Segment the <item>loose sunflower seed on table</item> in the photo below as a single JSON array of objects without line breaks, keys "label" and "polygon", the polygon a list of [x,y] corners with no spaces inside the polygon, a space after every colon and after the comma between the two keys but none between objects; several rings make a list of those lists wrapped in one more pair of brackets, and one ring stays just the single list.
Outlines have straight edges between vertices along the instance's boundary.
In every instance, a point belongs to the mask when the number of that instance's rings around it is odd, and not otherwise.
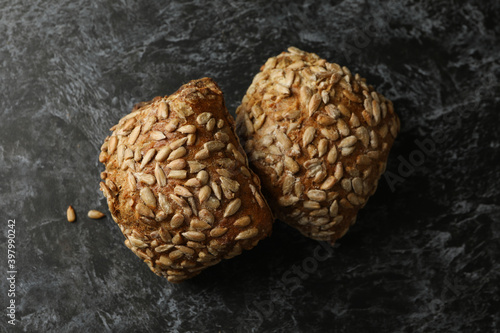
[{"label": "loose sunflower seed on table", "polygon": [[213,80],[206,78],[184,84],[176,93],[169,96],[158,97],[149,102],[138,105],[112,128],[113,133],[106,138],[101,150],[100,161],[104,163],[106,170],[100,186],[107,200],[111,216],[120,228],[126,239],[125,244],[148,265],[153,272],[173,282],[178,282],[192,277],[223,259],[228,259],[254,247],[262,239],[270,235],[273,221],[273,216],[261,193],[259,179],[249,168],[244,152],[234,131],[234,121],[225,106],[222,92]]},{"label": "loose sunflower seed on table", "polygon": [[259,175],[269,203],[276,217],[294,227],[308,237],[333,243],[345,234],[350,226],[354,223],[358,212],[376,190],[378,181],[386,166],[387,157],[400,127],[399,120],[393,109],[392,102],[379,93],[358,74],[353,75],[347,68],[327,61],[314,54],[291,47],[287,51],[268,59],[254,79],[236,112],[237,132],[249,157],[252,168]]}]

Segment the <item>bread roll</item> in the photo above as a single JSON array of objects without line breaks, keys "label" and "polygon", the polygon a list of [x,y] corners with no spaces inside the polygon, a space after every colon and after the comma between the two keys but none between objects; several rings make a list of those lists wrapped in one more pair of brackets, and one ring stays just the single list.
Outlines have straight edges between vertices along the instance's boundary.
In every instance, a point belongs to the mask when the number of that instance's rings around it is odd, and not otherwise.
[{"label": "bread roll", "polygon": [[149,102],[140,104],[113,127],[111,136],[107,137],[101,149],[100,161],[107,167],[102,176],[101,189],[106,197],[111,215],[126,237],[125,244],[150,267],[153,272],[173,282],[178,282],[197,275],[204,269],[253,247],[263,238],[271,233],[273,216],[261,193],[259,179],[248,167],[246,156],[234,132],[234,121],[227,111],[221,90],[212,79],[204,78],[184,85],[172,96],[158,97]]},{"label": "bread roll", "polygon": [[388,154],[399,129],[399,121],[390,101],[367,84],[365,79],[334,63],[330,63],[316,55],[291,47],[288,51],[269,59],[255,77],[237,110],[237,129],[252,166],[260,178],[266,196],[276,217],[292,226],[308,237],[333,243],[337,239],[343,236],[355,221],[357,214],[377,188],[378,179],[385,170]]}]

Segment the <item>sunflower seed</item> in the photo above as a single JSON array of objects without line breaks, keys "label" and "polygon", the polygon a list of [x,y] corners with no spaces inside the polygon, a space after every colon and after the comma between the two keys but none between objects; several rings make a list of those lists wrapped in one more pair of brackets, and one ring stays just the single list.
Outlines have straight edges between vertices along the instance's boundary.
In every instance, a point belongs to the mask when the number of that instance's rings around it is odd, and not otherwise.
[{"label": "sunflower seed", "polygon": [[203,125],[204,125],[209,121],[212,116],[213,115],[209,112],[204,112],[197,116],[197,120],[198,124]]},{"label": "sunflower seed", "polygon": [[184,197],[190,197],[194,195],[186,188],[180,185],[176,185],[174,189],[174,193],[177,195]]},{"label": "sunflower seed", "polygon": [[212,229],[210,232],[210,236],[215,238],[219,237],[223,235],[227,232],[228,229],[224,227],[219,227]]},{"label": "sunflower seed", "polygon": [[[327,216],[328,214],[328,208],[326,207],[323,208],[311,211],[309,215],[313,217],[320,217]],[[327,218],[325,219],[315,219],[313,225],[320,225],[325,224],[329,222],[329,219]]]},{"label": "sunflower seed", "polygon": [[99,162],[104,163],[106,163],[108,159],[109,156],[108,155],[105,151],[101,151],[101,153],[99,155]]},{"label": "sunflower seed", "polygon": [[129,118],[131,119],[127,119],[120,130],[117,134],[122,135],[127,135],[130,133],[136,122],[136,119],[134,118]]},{"label": "sunflower seed", "polygon": [[279,95],[286,95],[286,96],[290,94],[290,89],[280,84],[275,84],[274,87],[275,92]]},{"label": "sunflower seed", "polygon": [[317,209],[321,208],[321,207],[320,203],[316,201],[311,201],[307,200],[303,202],[303,208],[305,209],[309,209],[314,210],[312,209]]},{"label": "sunflower seed", "polygon": [[290,206],[298,202],[299,200],[299,198],[294,196],[289,195],[287,196],[283,196],[279,198],[278,203],[281,206],[286,206],[284,207]]},{"label": "sunflower seed", "polygon": [[308,114],[310,118],[315,112],[316,112],[319,107],[319,106],[321,103],[321,96],[317,93],[311,97],[311,98],[308,105]]},{"label": "sunflower seed", "polygon": [[285,79],[283,83],[283,85],[289,88],[291,87],[295,78],[295,72],[292,70],[289,69],[285,71]]},{"label": "sunflower seed", "polygon": [[118,189],[115,183],[108,178],[109,179],[106,179],[105,183],[110,190],[111,191],[115,193],[117,193]]},{"label": "sunflower seed", "polygon": [[355,193],[361,195],[363,194],[363,181],[358,177],[354,177],[352,181],[352,186]]},{"label": "sunflower seed", "polygon": [[217,141],[209,141],[204,144],[205,149],[211,152],[219,151],[225,148],[226,146],[223,142]]},{"label": "sunflower seed", "polygon": [[342,148],[341,151],[342,156],[347,156],[351,154],[355,149],[357,147],[354,146],[350,147]]},{"label": "sunflower seed", "polygon": [[146,133],[150,131],[153,126],[157,121],[157,120],[156,116],[150,116],[145,122],[143,127],[142,128],[142,133],[146,134]]},{"label": "sunflower seed", "polygon": [[328,140],[324,139],[321,139],[318,144],[318,157],[321,157],[325,155],[328,149]]},{"label": "sunflower seed", "polygon": [[88,217],[92,219],[100,219],[104,217],[105,215],[105,214],[97,210],[90,210],[88,213]]},{"label": "sunflower seed", "polygon": [[389,129],[391,134],[394,138],[396,137],[399,130],[399,126],[396,120],[394,118],[392,121]]},{"label": "sunflower seed", "polygon": [[67,209],[67,218],[68,222],[74,222],[76,219],[76,215],[73,207],[70,205]]},{"label": "sunflower seed", "polygon": [[305,147],[314,140],[314,135],[315,137],[316,130],[314,127],[310,126],[311,127],[307,127],[303,135],[303,147]]},{"label": "sunflower seed", "polygon": [[233,200],[227,205],[223,217],[228,217],[233,215],[238,211],[241,206],[241,199],[237,198]]},{"label": "sunflower seed", "polygon": [[176,248],[180,251],[189,256],[192,256],[195,252],[196,251],[186,246],[181,245],[177,245]]},{"label": "sunflower seed", "polygon": [[[196,203],[193,196],[187,198],[188,204],[189,202],[190,209],[195,216],[198,216],[198,209]],[[185,209],[184,212],[186,211]]]},{"label": "sunflower seed", "polygon": [[209,120],[206,125],[206,129],[209,131],[211,131],[215,128],[216,122],[217,121],[213,118]]},{"label": "sunflower seed", "polygon": [[258,235],[259,232],[257,228],[252,228],[241,232],[236,236],[235,240],[243,240],[247,239],[252,238]]},{"label": "sunflower seed", "polygon": [[149,185],[153,185],[156,181],[156,180],[155,176],[151,175],[152,174],[139,173],[135,175],[137,176],[137,178],[140,183],[144,183]]},{"label": "sunflower seed", "polygon": [[232,152],[235,158],[239,163],[243,164],[247,164],[246,157],[242,154],[241,154],[239,150],[235,149],[231,151]]},{"label": "sunflower seed", "polygon": [[282,187],[282,191],[284,195],[286,195],[290,194],[293,188],[295,181],[295,177],[292,176],[287,174],[284,178]]},{"label": "sunflower seed", "polygon": [[136,189],[136,179],[133,174],[129,171],[127,173],[127,181],[129,185],[131,191],[135,191]]},{"label": "sunflower seed", "polygon": [[169,242],[171,240],[171,236],[169,232],[164,228],[160,228],[159,231],[160,238],[165,242]]},{"label": "sunflower seed", "polygon": [[345,178],[345,179],[342,180],[341,183],[342,188],[346,191],[349,192],[352,190],[352,184],[350,179]]},{"label": "sunflower seed", "polygon": [[166,214],[171,214],[173,211],[171,207],[171,205],[168,201],[166,196],[164,194],[160,193],[158,195],[158,202],[161,208],[165,213]]},{"label": "sunflower seed", "polygon": [[362,113],[364,119],[369,126],[372,126],[373,125],[372,116],[373,115],[369,114],[366,110],[363,110]]},{"label": "sunflower seed", "polygon": [[200,203],[202,204],[203,203],[209,198],[212,191],[210,187],[208,185],[204,185],[200,190],[198,195]]},{"label": "sunflower seed", "polygon": [[178,233],[176,233],[172,239],[172,243],[176,245],[178,245],[184,243],[184,241],[182,235]]},{"label": "sunflower seed", "polygon": [[369,147],[368,146],[370,140],[368,130],[364,127],[358,127],[355,132],[356,137],[362,142],[365,147]]},{"label": "sunflower seed", "polygon": [[345,137],[346,136],[348,136],[350,132],[349,128],[345,122],[341,119],[340,118],[337,122],[337,127],[340,134]]},{"label": "sunflower seed", "polygon": [[158,116],[160,119],[164,119],[168,118],[168,114],[169,112],[168,107],[166,103],[167,102],[162,101],[159,103],[158,110]]},{"label": "sunflower seed", "polygon": [[185,125],[178,128],[177,131],[180,132],[184,134],[188,134],[195,133],[196,131],[196,126],[192,125]]},{"label": "sunflower seed", "polygon": [[289,111],[285,114],[285,118],[289,120],[293,120],[297,119],[301,115],[301,111],[299,110],[292,110],[294,111]]},{"label": "sunflower seed", "polygon": [[145,205],[141,203],[137,203],[136,207],[136,211],[142,216],[153,218],[155,217],[153,212],[150,208]]},{"label": "sunflower seed", "polygon": [[123,144],[119,144],[117,150],[117,160],[119,165],[121,165],[123,163],[125,150],[125,146]]},{"label": "sunflower seed", "polygon": [[359,118],[353,113],[350,118],[349,122],[351,126],[351,127],[355,128],[360,126]]},{"label": "sunflower seed", "polygon": [[345,138],[339,143],[338,147],[341,148],[348,148],[354,145],[357,141],[357,140],[356,136],[352,135],[350,136]]},{"label": "sunflower seed", "polygon": [[156,161],[161,162],[165,160],[168,157],[172,150],[169,145],[164,145],[158,152],[158,153],[155,158]]},{"label": "sunflower seed", "polygon": [[286,151],[287,150],[291,148],[293,144],[291,140],[289,139],[287,135],[279,130],[277,130],[275,134],[278,141],[283,147]]},{"label": "sunflower seed", "polygon": [[[160,253],[165,252],[169,250],[175,246],[171,244],[163,244],[165,245],[161,245],[154,248],[155,252]],[[166,258],[165,256],[161,256],[160,259],[161,261],[161,258]],[[171,264],[172,262],[169,260],[167,261]],[[165,260],[164,261],[165,263]]]},{"label": "sunflower seed", "polygon": [[187,176],[187,171],[185,170],[171,170],[167,176],[167,178],[172,179],[185,179]]},{"label": "sunflower seed", "polygon": [[178,126],[179,122],[179,120],[178,119],[174,119],[169,123],[165,125],[165,131],[168,133],[170,133],[176,130]]},{"label": "sunflower seed", "polygon": [[129,148],[128,147],[125,151],[124,158],[125,160],[132,159],[134,156],[134,152]]},{"label": "sunflower seed", "polygon": [[220,178],[221,182],[221,186],[223,190],[227,189],[234,193],[238,192],[240,187],[240,184],[235,180],[222,176]]},{"label": "sunflower seed", "polygon": [[148,150],[144,156],[140,166],[139,170],[142,170],[152,159],[156,153],[156,149],[154,148],[152,148]]},{"label": "sunflower seed", "polygon": [[328,126],[333,125],[336,121],[335,119],[329,116],[323,115],[324,114],[319,114],[317,118],[317,123],[323,126]]},{"label": "sunflower seed", "polygon": [[236,163],[233,159],[227,158],[221,158],[216,161],[217,165],[218,165],[224,168],[229,169],[234,169],[236,165]]},{"label": "sunflower seed", "polygon": [[375,149],[377,148],[379,143],[378,138],[376,132],[372,130],[370,133],[370,143],[371,147]]},{"label": "sunflower seed", "polygon": [[117,147],[118,143],[118,137],[116,136],[111,136],[110,140],[109,138],[108,153],[109,155],[113,154]]},{"label": "sunflower seed", "polygon": [[203,241],[207,238],[206,237],[204,233],[196,231],[188,231],[182,233],[182,236],[189,240],[198,242]]},{"label": "sunflower seed", "polygon": [[157,141],[165,139],[166,137],[163,132],[159,131],[151,131],[149,137],[152,141],[153,140]]},{"label": "sunflower seed", "polygon": [[170,143],[170,145],[169,145],[172,150],[174,150],[184,145],[188,139],[187,137],[183,137],[183,138],[178,139]]},{"label": "sunflower seed", "polygon": [[[174,261],[183,257],[184,255],[184,253],[178,250],[175,250],[169,253],[169,258]],[[175,275],[175,271],[169,270],[168,269],[167,273],[171,274],[174,273]],[[169,279],[173,277],[171,276],[169,276]]]},{"label": "sunflower seed", "polygon": [[201,186],[202,185],[208,184],[207,183],[209,179],[209,175],[207,171],[203,170],[202,170],[198,172],[196,178],[201,182]]},{"label": "sunflower seed", "polygon": [[294,174],[298,172],[300,169],[300,168],[297,162],[292,159],[291,157],[287,156],[285,156],[284,160],[284,164],[287,169]]},{"label": "sunflower seed", "polygon": [[199,217],[205,222],[209,224],[213,224],[215,219],[212,213],[206,209],[201,209],[199,213]]},{"label": "sunflower seed", "polygon": [[259,130],[261,128],[265,121],[267,116],[265,115],[267,114],[263,114],[257,118],[254,124],[254,128],[255,130]]},{"label": "sunflower seed", "polygon": [[173,229],[180,227],[184,222],[184,217],[182,214],[176,213],[172,218],[170,222],[170,223],[171,228],[175,228]]},{"label": "sunflower seed", "polygon": [[326,194],[324,191],[320,190],[310,190],[307,193],[307,197],[308,195],[309,199],[320,202],[326,200]]},{"label": "sunflower seed", "polygon": [[335,169],[334,176],[337,180],[338,182],[343,176],[343,167],[341,162],[338,162],[336,165]]},{"label": "sunflower seed", "polygon": [[195,154],[194,158],[197,160],[201,160],[206,159],[210,156],[210,152],[207,149],[203,148],[205,149],[200,150]]},{"label": "sunflower seed", "polygon": [[171,152],[167,159],[167,161],[175,160],[184,156],[187,152],[186,148],[182,147],[179,147]]},{"label": "sunflower seed", "polygon": [[321,190],[328,190],[332,188],[335,184],[337,181],[335,177],[333,176],[329,176],[322,184],[320,187]]},{"label": "sunflower seed", "polygon": [[228,134],[224,133],[225,132],[218,131],[214,136],[216,140],[227,143],[229,141],[229,137]]},{"label": "sunflower seed", "polygon": [[140,197],[149,208],[156,208],[156,199],[153,192],[152,191],[149,187],[145,187],[141,189],[140,193]]},{"label": "sunflower seed", "polygon": [[212,181],[210,185],[211,185],[212,190],[214,194],[217,198],[217,199],[221,200],[222,198],[222,194],[221,189],[216,182]]},{"label": "sunflower seed", "polygon": [[344,96],[350,100],[351,101],[357,103],[362,103],[362,100],[355,94],[348,90],[343,90],[342,92]]},{"label": "sunflower seed", "polygon": [[327,156],[327,160],[329,164],[334,164],[337,158],[337,150],[335,146],[332,146],[332,147],[329,152]]},{"label": "sunflower seed", "polygon": [[181,170],[185,168],[187,163],[185,159],[177,159],[167,164],[167,167],[173,170]]},{"label": "sunflower seed", "polygon": [[233,225],[239,227],[245,227],[251,223],[251,217],[249,216],[245,216],[240,218],[239,218],[235,221]]},{"label": "sunflower seed", "polygon": [[184,183],[185,186],[192,187],[200,187],[202,185],[200,181],[196,178],[192,178],[188,180]]},{"label": "sunflower seed", "polygon": [[131,245],[136,247],[139,248],[143,248],[147,247],[147,244],[142,240],[131,235],[127,237]]},{"label": "sunflower seed", "polygon": [[381,111],[379,103],[375,100],[373,100],[372,103],[373,115],[374,125],[376,125],[380,122],[381,116]]},{"label": "sunflower seed", "polygon": [[323,136],[328,139],[333,141],[337,140],[339,136],[337,131],[333,129],[330,129],[322,128],[320,131]]},{"label": "sunflower seed", "polygon": [[337,107],[341,114],[345,116],[346,118],[350,118],[351,114],[350,110],[343,104],[341,104],[341,103],[337,105]]},{"label": "sunflower seed", "polygon": [[245,177],[250,178],[251,176],[250,172],[247,167],[243,166],[241,166],[240,169],[241,172]]},{"label": "sunflower seed", "polygon": [[190,171],[189,169],[190,174],[191,173],[196,173],[202,170],[207,166],[203,164],[198,162],[199,161],[188,161]]},{"label": "sunflower seed", "polygon": [[329,95],[328,91],[324,90],[321,93],[321,98],[324,104],[326,105],[329,101],[330,96]]}]

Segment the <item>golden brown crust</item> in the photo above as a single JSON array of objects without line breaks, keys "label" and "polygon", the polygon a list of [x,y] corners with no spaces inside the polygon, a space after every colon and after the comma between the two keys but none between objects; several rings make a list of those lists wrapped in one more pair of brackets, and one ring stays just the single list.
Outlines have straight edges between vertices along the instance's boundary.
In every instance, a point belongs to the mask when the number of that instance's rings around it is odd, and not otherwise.
[{"label": "golden brown crust", "polygon": [[258,241],[270,234],[273,220],[272,214],[261,194],[259,178],[248,168],[246,156],[234,132],[234,121],[227,111],[221,90],[212,79],[206,78],[189,82],[171,96],[158,97],[149,102],[138,104],[131,113],[124,117],[112,128],[113,134],[104,141],[100,158],[106,167],[101,188],[105,195],[113,218],[127,239],[124,243],[150,266],[153,272],[173,282],[178,282],[193,276],[224,258],[230,258],[256,245]]},{"label": "golden brown crust", "polygon": [[357,74],[353,76],[347,68],[327,62],[316,55],[291,47],[289,51],[269,59],[254,79],[237,111],[237,129],[253,168],[261,179],[266,196],[276,216],[311,238],[333,242],[344,235],[355,220],[358,210],[364,206],[370,195],[375,192],[380,175],[384,172],[388,154],[399,129],[399,122],[391,102],[366,84],[366,80]]}]

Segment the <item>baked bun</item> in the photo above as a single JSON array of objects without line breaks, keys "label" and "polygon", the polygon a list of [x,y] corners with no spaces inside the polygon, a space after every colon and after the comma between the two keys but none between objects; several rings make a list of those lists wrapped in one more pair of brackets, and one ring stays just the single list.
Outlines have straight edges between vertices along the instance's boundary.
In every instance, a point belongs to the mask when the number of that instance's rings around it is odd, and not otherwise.
[{"label": "baked bun", "polygon": [[276,217],[294,227],[307,236],[317,240],[333,242],[344,235],[355,220],[358,212],[376,190],[378,180],[385,169],[389,151],[399,130],[399,120],[394,112],[392,103],[366,83],[365,79],[334,63],[330,63],[316,55],[291,47],[288,51],[269,59],[254,79],[237,110],[237,129],[253,169],[260,177],[265,195]]},{"label": "baked bun", "polygon": [[259,178],[248,168],[246,156],[234,132],[234,123],[225,106],[222,92],[214,81],[207,77],[184,85],[172,96],[158,97],[149,102],[140,104],[129,114],[124,117],[112,128],[113,134],[106,138],[99,158],[106,168],[102,175],[101,189],[106,197],[111,215],[126,237],[125,244],[138,256],[145,261],[153,272],[173,282],[178,282],[196,275],[206,268],[254,247],[259,241],[271,233],[273,216],[261,194]]}]

